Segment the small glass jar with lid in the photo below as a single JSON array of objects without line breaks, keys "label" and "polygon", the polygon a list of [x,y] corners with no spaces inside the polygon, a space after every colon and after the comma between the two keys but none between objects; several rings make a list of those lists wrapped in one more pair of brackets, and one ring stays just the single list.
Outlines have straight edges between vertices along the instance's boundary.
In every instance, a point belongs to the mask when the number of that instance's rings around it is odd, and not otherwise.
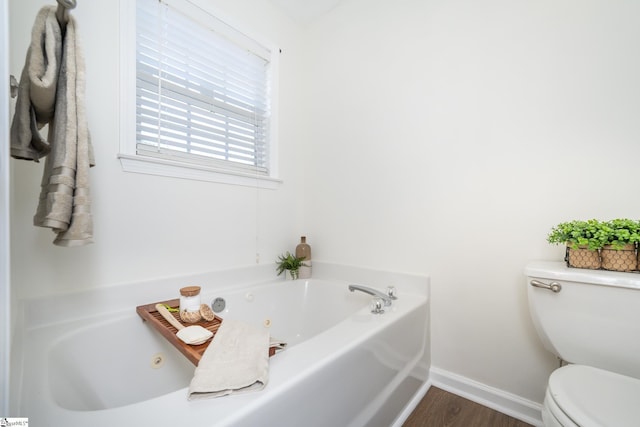
[{"label": "small glass jar with lid", "polygon": [[196,312],[200,310],[200,292],[201,288],[198,286],[188,286],[180,289],[180,312],[186,311],[189,312]]}]

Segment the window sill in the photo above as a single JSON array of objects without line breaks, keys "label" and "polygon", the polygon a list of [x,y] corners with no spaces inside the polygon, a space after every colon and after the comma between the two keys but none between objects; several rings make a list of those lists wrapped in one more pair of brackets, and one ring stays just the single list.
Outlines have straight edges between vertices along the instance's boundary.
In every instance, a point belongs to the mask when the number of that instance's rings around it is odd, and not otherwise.
[{"label": "window sill", "polygon": [[125,172],[130,172],[170,177],[236,185],[275,190],[279,188],[282,183],[282,180],[275,178],[217,169],[205,166],[190,164],[155,158],[119,153],[118,157],[120,160],[122,168]]}]

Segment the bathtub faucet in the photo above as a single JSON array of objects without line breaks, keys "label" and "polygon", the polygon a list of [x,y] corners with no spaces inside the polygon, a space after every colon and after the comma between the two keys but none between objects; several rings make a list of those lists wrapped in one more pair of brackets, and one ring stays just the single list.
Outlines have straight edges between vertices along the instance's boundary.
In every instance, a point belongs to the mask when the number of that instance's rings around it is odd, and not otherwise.
[{"label": "bathtub faucet", "polygon": [[375,297],[381,298],[384,302],[384,306],[391,306],[393,299],[397,299],[394,295],[385,294],[377,290],[366,286],[354,284],[350,284],[348,287],[349,291],[353,292],[356,291],[360,291],[366,293]]}]

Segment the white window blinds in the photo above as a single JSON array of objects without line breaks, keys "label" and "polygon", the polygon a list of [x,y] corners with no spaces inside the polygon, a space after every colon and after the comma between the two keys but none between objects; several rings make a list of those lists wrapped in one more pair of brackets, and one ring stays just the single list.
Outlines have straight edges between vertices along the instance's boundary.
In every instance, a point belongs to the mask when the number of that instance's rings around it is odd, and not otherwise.
[{"label": "white window blinds", "polygon": [[136,25],[137,30],[136,57],[136,114],[137,154],[206,165],[215,167],[269,175],[270,100],[269,95],[270,51],[252,39],[237,31],[185,0],[137,0]]}]

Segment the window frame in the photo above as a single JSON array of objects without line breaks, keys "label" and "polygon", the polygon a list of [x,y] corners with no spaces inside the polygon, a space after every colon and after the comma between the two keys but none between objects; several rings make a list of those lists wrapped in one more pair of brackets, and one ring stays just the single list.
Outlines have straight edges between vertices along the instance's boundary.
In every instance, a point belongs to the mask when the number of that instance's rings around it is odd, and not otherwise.
[{"label": "window frame", "polygon": [[[236,185],[273,189],[279,188],[282,182],[278,177],[278,73],[278,48],[263,39],[252,34],[208,6],[206,12],[223,23],[246,35],[269,50],[271,54],[270,61],[270,93],[269,158],[268,175],[236,167],[232,163],[228,169],[220,165],[220,161],[207,165],[195,162],[182,162],[177,159],[142,155],[137,153],[136,116],[136,0],[120,0],[120,106],[120,137],[118,157],[123,171]],[[179,0],[198,8],[203,9],[187,0]]]}]

